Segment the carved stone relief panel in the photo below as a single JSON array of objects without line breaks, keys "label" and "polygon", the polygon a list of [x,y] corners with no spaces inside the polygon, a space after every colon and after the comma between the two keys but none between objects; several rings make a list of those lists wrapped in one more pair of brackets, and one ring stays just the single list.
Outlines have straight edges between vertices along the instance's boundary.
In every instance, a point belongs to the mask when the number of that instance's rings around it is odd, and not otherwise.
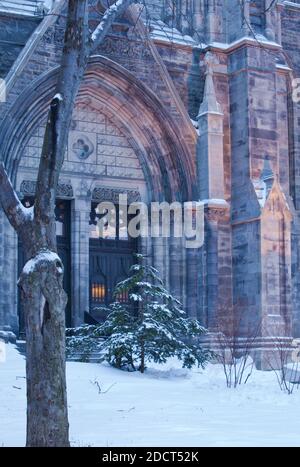
[{"label": "carved stone relief panel", "polygon": [[[63,168],[63,172],[69,175],[80,176],[84,175],[93,176],[100,176],[106,178],[129,179],[144,180],[144,174],[139,160],[121,124],[118,125],[100,109],[93,106],[91,102],[81,102],[77,104],[74,112],[69,135],[67,151]],[[34,173],[38,167],[42,146],[44,130],[44,126],[40,126],[31,136],[25,149],[20,164],[20,168],[33,169]]]}]

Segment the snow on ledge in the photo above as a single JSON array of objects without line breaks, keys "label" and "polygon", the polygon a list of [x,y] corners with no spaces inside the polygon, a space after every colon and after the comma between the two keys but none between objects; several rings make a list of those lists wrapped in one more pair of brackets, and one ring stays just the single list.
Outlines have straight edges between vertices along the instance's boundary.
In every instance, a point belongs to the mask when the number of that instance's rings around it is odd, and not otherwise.
[{"label": "snow on ledge", "polygon": [[[254,37],[247,35],[241,37],[230,43],[224,42],[218,42],[216,41],[208,43],[202,43],[198,42],[192,37],[181,33],[178,29],[169,27],[167,24],[160,20],[154,21],[154,20],[149,23],[152,29],[151,34],[151,38],[155,41],[159,41],[187,46],[197,48],[204,50],[208,48],[215,48],[227,52],[234,48],[244,44],[246,42],[253,44],[259,44],[266,47],[275,48],[282,48],[282,46],[277,42],[270,40],[262,34],[258,34]],[[299,7],[300,7],[300,4],[294,4]]]},{"label": "snow on ledge", "polygon": [[[284,64],[278,63],[277,65],[276,63],[276,68],[279,69],[287,71],[289,71],[289,72],[293,70],[289,67],[290,66]],[[299,5],[300,7],[300,4]]]},{"label": "snow on ledge", "polygon": [[202,203],[205,205],[212,205],[217,206],[228,207],[229,206],[226,200],[222,199],[212,198],[211,199],[207,199],[201,200],[201,204]]},{"label": "snow on ledge", "polygon": [[260,44],[267,47],[268,46],[270,47],[281,48],[280,44],[274,41],[268,40],[265,36],[261,34],[257,34],[255,38],[250,36],[245,36],[241,37],[230,43],[214,42],[209,43],[206,47],[210,47],[222,50],[227,51],[237,46],[241,45],[245,42],[253,43],[256,44]]},{"label": "snow on ledge", "polygon": [[299,3],[295,3],[291,1],[284,1],[283,3],[287,8],[291,8],[300,9],[300,5]]}]

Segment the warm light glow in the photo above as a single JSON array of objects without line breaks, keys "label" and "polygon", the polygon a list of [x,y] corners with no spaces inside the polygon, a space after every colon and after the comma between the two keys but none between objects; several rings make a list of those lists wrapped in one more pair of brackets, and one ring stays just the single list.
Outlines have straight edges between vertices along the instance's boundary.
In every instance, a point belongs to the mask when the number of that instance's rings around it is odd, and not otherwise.
[{"label": "warm light glow", "polygon": [[93,301],[104,301],[106,293],[106,290],[104,285],[103,284],[93,283],[92,286],[92,297]]}]

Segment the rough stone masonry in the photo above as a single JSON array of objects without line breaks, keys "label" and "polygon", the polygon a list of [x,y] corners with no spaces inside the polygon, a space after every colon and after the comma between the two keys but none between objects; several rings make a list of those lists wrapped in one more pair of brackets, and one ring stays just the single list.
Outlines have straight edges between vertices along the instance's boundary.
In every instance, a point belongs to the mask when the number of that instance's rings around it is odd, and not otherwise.
[{"label": "rough stone masonry", "polygon": [[[300,76],[300,1],[247,0],[241,5],[238,0],[175,0],[175,11],[163,0],[149,0],[138,20],[130,10],[115,25],[103,44],[91,59],[75,108],[66,158],[60,181],[57,206],[57,219],[60,251],[68,273],[65,286],[69,293],[68,324],[77,326],[89,317],[98,318],[94,312],[94,291],[100,288],[106,298],[114,282],[126,275],[132,249],[144,252],[191,316],[198,317],[213,334],[224,326],[233,326],[240,339],[255,338],[256,362],[260,366],[274,335],[289,340],[300,335],[300,103],[293,99],[295,82]],[[1,156],[17,191],[29,204],[33,197],[47,109],[55,85],[64,31],[64,0],[53,2],[54,15],[47,15],[31,1],[16,1],[0,8],[0,78],[5,79],[7,88],[6,102],[0,104],[0,136]],[[111,238],[111,244],[96,245],[93,239],[91,216],[94,205],[104,197],[113,200],[120,189],[132,197],[146,201],[181,201],[202,200],[205,204],[205,245],[198,249],[185,249],[179,238],[150,238],[134,245]],[[22,267],[22,249],[1,210],[0,218],[0,326],[8,326],[18,334],[22,321],[22,311],[18,302],[17,277]],[[91,5],[91,29],[105,7],[105,2],[92,0]]]}]

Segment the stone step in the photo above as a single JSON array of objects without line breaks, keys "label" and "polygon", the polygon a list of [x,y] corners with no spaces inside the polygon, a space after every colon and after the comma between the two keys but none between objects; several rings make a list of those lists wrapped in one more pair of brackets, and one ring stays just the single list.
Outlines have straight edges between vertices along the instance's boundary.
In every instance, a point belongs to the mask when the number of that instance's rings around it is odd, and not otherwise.
[{"label": "stone step", "polygon": [[284,371],[285,369],[286,380],[290,382],[291,383],[299,385],[300,383],[300,363],[298,364],[290,364],[286,366],[285,365]]}]

